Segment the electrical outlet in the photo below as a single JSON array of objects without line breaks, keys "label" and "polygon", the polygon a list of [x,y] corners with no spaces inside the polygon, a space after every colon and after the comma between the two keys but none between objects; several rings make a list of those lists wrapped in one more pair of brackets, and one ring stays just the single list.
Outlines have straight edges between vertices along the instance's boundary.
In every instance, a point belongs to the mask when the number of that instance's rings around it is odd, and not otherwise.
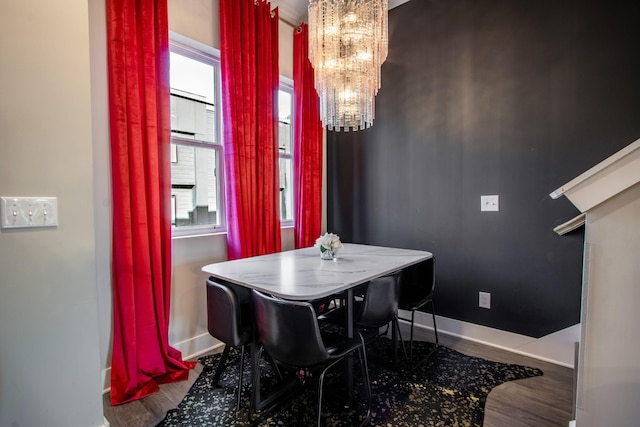
[{"label": "electrical outlet", "polygon": [[491,307],[491,294],[487,292],[479,292],[479,307],[482,308],[490,309]]}]

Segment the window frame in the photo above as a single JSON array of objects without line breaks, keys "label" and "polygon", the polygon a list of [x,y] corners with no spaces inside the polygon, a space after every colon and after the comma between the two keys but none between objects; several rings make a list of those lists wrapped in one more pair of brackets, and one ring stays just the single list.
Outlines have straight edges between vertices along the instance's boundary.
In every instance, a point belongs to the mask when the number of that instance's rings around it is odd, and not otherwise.
[{"label": "window frame", "polygon": [[190,237],[211,234],[227,233],[226,203],[225,195],[224,151],[223,142],[223,128],[221,96],[220,57],[220,50],[196,41],[169,30],[169,47],[170,51],[197,61],[209,64],[215,69],[215,118],[216,122],[214,139],[219,143],[208,143],[196,140],[181,138],[171,134],[170,141],[184,146],[203,147],[214,150],[217,164],[213,166],[217,184],[218,224],[194,225],[176,227],[172,225],[172,238]]},{"label": "window frame", "polygon": [[291,146],[290,153],[281,152],[279,148],[279,141],[278,144],[278,168],[280,165],[280,159],[287,159],[291,161],[291,203],[292,215],[291,219],[285,220],[282,219],[282,213],[280,216],[281,228],[293,228],[295,224],[295,182],[294,175],[295,171],[294,158],[294,137],[293,132],[295,112],[294,109],[295,105],[294,98],[294,85],[293,80],[283,76],[280,76],[279,85],[279,91],[283,91],[289,93],[291,97],[291,116],[290,131],[291,129],[290,142]]},{"label": "window frame", "polygon": [[[172,224],[172,238],[178,238],[212,234],[222,234],[227,232],[226,202],[225,195],[224,146],[223,148],[224,122],[222,115],[220,61],[220,51],[217,49],[169,30],[169,47],[170,51],[192,59],[212,65],[215,69],[215,84],[216,128],[215,140],[220,143],[208,143],[172,135],[170,137],[170,142],[185,146],[204,147],[215,150],[217,162],[214,171],[218,187],[217,192],[218,200],[219,224],[181,226],[177,227]],[[280,152],[278,143],[278,169],[280,165],[280,159],[289,159],[291,166],[291,204],[292,214],[291,219],[283,219],[280,213],[281,228],[293,228],[295,223],[295,184],[294,176],[295,170],[294,163],[293,124],[295,110],[293,80],[284,76],[279,77],[279,90],[287,92],[291,95],[291,148],[290,153]]]}]

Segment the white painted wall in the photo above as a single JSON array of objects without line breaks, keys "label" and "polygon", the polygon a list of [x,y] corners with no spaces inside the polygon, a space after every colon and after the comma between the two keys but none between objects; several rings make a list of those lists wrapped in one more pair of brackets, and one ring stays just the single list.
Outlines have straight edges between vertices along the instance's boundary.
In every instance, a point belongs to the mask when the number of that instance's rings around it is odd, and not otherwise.
[{"label": "white painted wall", "polygon": [[218,49],[220,48],[219,20],[219,0],[168,0],[168,17],[170,30],[177,32],[182,35],[189,38]]},{"label": "white painted wall", "polygon": [[53,229],[0,230],[0,426],[99,426],[103,424],[102,408],[96,270],[96,257],[93,194],[91,99],[88,6],[87,0],[70,0],[63,3],[24,0],[0,2],[0,55],[3,59],[0,69],[0,196],[55,196],[58,200],[58,227]]},{"label": "white painted wall", "polygon": [[[168,0],[169,16],[169,29],[197,41],[219,49],[220,45],[219,24],[219,2],[215,0]],[[280,20],[279,27],[279,70],[280,74],[291,79],[293,78],[293,27]]]},{"label": "white painted wall", "polygon": [[585,240],[585,277],[583,293],[583,330],[578,371],[578,379],[576,423],[577,427],[591,427],[608,426],[627,427],[637,426],[640,415],[640,338],[639,332],[640,316],[638,305],[640,298],[640,263],[638,258],[640,251],[640,182],[587,212]]}]

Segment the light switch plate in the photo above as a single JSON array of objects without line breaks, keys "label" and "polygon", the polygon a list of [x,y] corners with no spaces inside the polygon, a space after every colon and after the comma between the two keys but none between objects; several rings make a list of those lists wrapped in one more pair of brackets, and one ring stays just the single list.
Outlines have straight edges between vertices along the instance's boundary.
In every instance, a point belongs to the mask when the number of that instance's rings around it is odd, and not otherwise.
[{"label": "light switch plate", "polygon": [[1,220],[0,224],[1,228],[24,228],[53,227],[57,227],[57,198],[53,197],[0,197],[0,216]]},{"label": "light switch plate", "polygon": [[488,292],[481,292],[483,291],[479,292],[479,307],[481,308],[490,309],[491,307],[491,294]]},{"label": "light switch plate", "polygon": [[499,196],[497,195],[485,195],[481,196],[481,211],[499,211]]}]

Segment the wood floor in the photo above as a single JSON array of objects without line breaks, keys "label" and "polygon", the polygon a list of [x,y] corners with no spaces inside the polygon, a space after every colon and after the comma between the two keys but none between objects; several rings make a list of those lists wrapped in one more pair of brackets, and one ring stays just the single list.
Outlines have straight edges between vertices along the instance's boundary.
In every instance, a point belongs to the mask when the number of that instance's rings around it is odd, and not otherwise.
[{"label": "wood floor", "polygon": [[[440,334],[440,343],[461,353],[505,363],[520,364],[538,368],[545,372],[543,376],[508,382],[493,389],[489,394],[485,410],[484,427],[566,427],[572,418],[573,396],[573,369],[564,367],[447,335]],[[146,398],[130,403],[113,407],[109,403],[109,394],[104,394],[104,414],[112,427],[149,427],[157,425],[164,417],[167,410],[177,407],[203,368],[199,365],[190,373],[188,381],[162,385],[159,392]],[[416,339],[432,340],[432,333],[416,329]]]}]

